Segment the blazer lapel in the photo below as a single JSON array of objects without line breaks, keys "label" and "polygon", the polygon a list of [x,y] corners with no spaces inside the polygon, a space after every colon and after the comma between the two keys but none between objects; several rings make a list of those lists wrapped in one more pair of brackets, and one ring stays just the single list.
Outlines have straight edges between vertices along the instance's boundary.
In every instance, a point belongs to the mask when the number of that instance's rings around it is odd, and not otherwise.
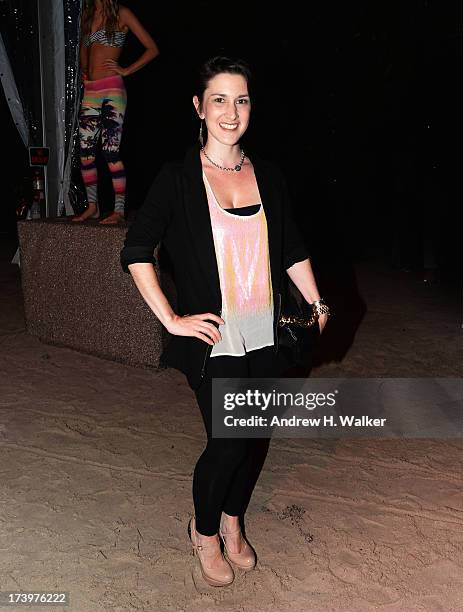
[{"label": "blazer lapel", "polygon": [[271,271],[272,285],[274,292],[278,292],[280,287],[281,261],[281,223],[282,223],[278,198],[278,194],[273,187],[271,174],[269,168],[258,156],[250,155],[250,159],[254,167],[254,170],[266,217],[268,231],[269,251]]},{"label": "blazer lapel", "polygon": [[184,160],[184,179],[186,183],[184,187],[184,200],[185,214],[191,235],[192,244],[208,287],[211,297],[217,305],[217,312],[221,307],[221,298],[220,281],[216,258],[212,229],[206,191],[202,175],[202,167],[199,152],[199,146],[195,145],[188,150]]}]

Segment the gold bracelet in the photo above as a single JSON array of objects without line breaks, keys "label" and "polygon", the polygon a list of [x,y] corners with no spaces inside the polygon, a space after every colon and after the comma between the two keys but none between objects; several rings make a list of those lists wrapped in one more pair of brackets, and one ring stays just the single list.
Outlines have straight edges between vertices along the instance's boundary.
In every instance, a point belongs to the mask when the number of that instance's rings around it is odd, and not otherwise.
[{"label": "gold bracelet", "polygon": [[318,316],[325,314],[330,317],[330,310],[329,308],[326,304],[318,302],[312,304],[315,312]]}]

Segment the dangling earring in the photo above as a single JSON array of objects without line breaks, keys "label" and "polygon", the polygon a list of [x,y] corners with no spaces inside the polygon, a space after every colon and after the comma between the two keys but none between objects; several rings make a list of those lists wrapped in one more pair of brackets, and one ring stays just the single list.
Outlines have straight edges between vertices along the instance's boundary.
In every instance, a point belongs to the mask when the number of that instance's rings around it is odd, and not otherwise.
[{"label": "dangling earring", "polygon": [[202,147],[204,147],[203,136],[203,120],[201,119],[199,134],[199,136],[198,138],[200,143]]}]

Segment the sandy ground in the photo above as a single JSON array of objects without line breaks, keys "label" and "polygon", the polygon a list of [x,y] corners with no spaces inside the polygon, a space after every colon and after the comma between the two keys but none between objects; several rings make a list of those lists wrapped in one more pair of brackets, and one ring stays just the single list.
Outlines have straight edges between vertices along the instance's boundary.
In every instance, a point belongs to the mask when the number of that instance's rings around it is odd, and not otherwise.
[{"label": "sandy ground", "polygon": [[[259,557],[255,571],[239,574],[230,588],[210,588],[200,579],[185,527],[192,512],[191,486],[192,470],[206,439],[193,395],[180,372],[129,367],[67,349],[46,345],[25,332],[18,267],[4,263],[1,268],[0,444],[1,448],[0,590],[70,591],[72,612],[121,611],[323,611],[463,611],[463,440],[330,440],[274,439],[246,517],[247,534]],[[357,293],[367,308],[349,345],[338,361],[324,362],[335,328],[321,349],[322,363],[314,369],[313,376],[462,376],[463,344],[461,294],[444,287],[422,287],[411,274],[389,270],[370,261],[356,266]]]}]

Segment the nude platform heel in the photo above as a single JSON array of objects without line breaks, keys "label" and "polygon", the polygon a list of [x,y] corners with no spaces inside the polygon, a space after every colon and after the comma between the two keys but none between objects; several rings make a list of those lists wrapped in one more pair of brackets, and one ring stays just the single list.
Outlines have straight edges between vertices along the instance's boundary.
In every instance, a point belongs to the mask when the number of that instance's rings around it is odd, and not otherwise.
[{"label": "nude platform heel", "polygon": [[242,544],[240,553],[233,553],[228,550],[225,539],[227,535],[241,531],[240,527],[233,531],[224,532],[222,529],[222,521],[221,523],[219,533],[223,541],[228,560],[237,567],[247,571],[254,569],[256,562],[256,557],[253,550],[247,541],[243,534],[241,534]]},{"label": "nude platform heel", "polygon": [[[191,517],[188,526],[188,534],[193,546],[193,554],[199,558],[201,572],[204,579],[210,586],[228,586],[234,581],[234,573],[232,567],[222,554],[219,543],[209,542],[206,544],[199,544],[200,539],[195,527],[195,517]],[[208,559],[214,560],[220,555],[221,559],[221,563],[216,567],[208,567]]]}]

